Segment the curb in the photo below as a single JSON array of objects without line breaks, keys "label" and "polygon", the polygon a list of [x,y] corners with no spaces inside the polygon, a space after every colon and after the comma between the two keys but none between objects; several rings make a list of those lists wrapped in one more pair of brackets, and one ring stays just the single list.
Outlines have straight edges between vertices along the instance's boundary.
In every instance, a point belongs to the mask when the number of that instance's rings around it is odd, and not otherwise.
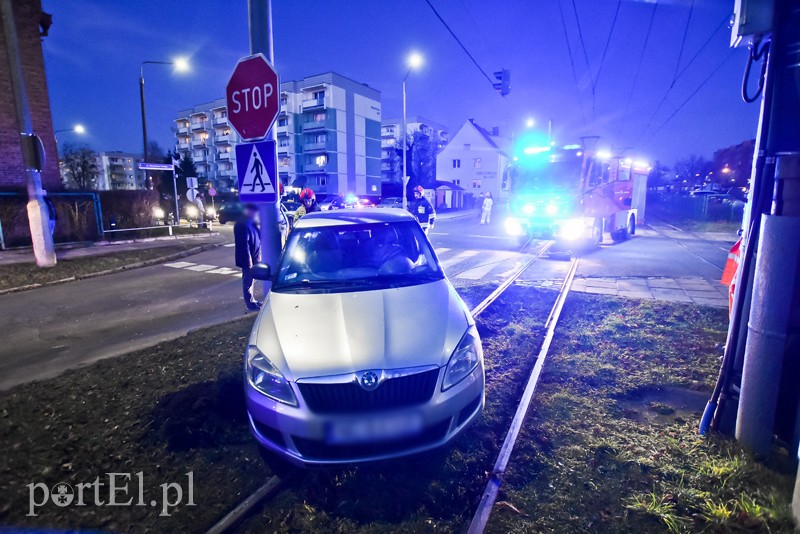
[{"label": "curb", "polygon": [[194,248],[160,257],[121,266],[116,268],[58,280],[49,281],[49,282],[33,284],[0,290],[0,296],[7,294],[14,293],[80,280],[88,279],[124,271],[153,265],[199,253],[222,245],[222,243],[202,245]]}]

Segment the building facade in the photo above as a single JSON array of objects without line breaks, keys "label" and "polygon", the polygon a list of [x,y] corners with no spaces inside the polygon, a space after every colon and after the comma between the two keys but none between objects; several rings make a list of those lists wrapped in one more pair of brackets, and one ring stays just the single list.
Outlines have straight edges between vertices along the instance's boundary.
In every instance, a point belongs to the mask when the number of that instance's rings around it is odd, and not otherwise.
[{"label": "building facade", "polygon": [[721,149],[714,152],[714,172],[717,174],[716,179],[720,184],[723,191],[730,187],[743,187],[747,186],[751,176],[755,146],[755,139],[751,139],[738,144]]},{"label": "building facade", "polygon": [[141,154],[136,154],[113,151],[98,153],[95,159],[98,172],[98,177],[96,183],[98,190],[143,190],[147,189],[146,175],[137,166],[142,161]]},{"label": "building facade", "polygon": [[470,119],[465,122],[443,149],[439,153],[436,158],[437,180],[451,183],[464,189],[465,194],[471,194],[476,197],[489,192],[496,201],[507,198],[507,192],[503,187],[502,180],[505,170],[509,163],[510,140],[499,135],[499,131],[495,128],[491,131],[486,130]]},{"label": "building facade", "polygon": [[[278,169],[281,182],[286,187],[309,187],[322,194],[380,195],[381,115],[380,91],[331,72],[295,81],[281,82],[280,113],[275,125],[278,142]],[[176,149],[180,155],[189,153],[195,161],[199,174],[206,177],[221,191],[235,191],[237,184],[234,146],[240,139],[228,122],[225,99],[220,100],[179,112],[175,121]]]},{"label": "building facade", "polygon": [[[50,106],[41,41],[46,35],[50,25],[51,17],[42,11],[40,0],[13,0],[12,5],[22,66],[33,130],[42,140],[47,158],[42,174],[42,186],[47,190],[60,188],[57,152]],[[12,86],[9,61],[4,49],[0,54],[0,163],[0,190],[19,189],[26,187],[27,175],[23,164],[20,137],[21,127],[18,123],[15,108],[15,98]],[[5,43],[5,37],[2,26],[0,26],[0,43]]]},{"label": "building facade", "polygon": [[[402,183],[402,119],[387,119],[382,121],[381,128],[381,183]],[[446,127],[440,124],[421,117],[408,117],[406,123],[406,131],[410,144],[417,132],[430,136],[435,140],[437,153],[448,143],[448,131]],[[407,168],[412,163],[407,160]]]}]

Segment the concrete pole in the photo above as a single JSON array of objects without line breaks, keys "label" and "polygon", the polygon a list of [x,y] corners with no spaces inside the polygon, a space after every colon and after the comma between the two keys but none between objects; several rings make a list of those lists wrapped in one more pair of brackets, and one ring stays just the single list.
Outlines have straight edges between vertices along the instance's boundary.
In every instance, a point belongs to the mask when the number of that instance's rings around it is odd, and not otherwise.
[{"label": "concrete pole", "polygon": [[[276,180],[274,185],[277,199],[275,203],[263,203],[259,204],[260,231],[262,250],[262,262],[270,266],[273,273],[277,272],[282,245],[279,225],[280,221],[279,196],[280,187]],[[248,0],[248,11],[250,42],[250,54],[262,53],[274,65],[274,57],[271,0]],[[268,134],[267,138],[276,141],[277,137],[274,126]]]},{"label": "concrete pole", "polygon": [[402,185],[402,202],[403,210],[408,210],[407,187],[408,183],[407,164],[407,107],[406,82],[408,75],[407,73],[406,76],[403,80],[402,85],[402,127],[401,131],[402,147],[402,175],[401,179]]},{"label": "concrete pole", "polygon": [[30,149],[38,139],[34,137],[27,94],[11,0],[0,0],[0,11],[5,39],[5,46],[8,57],[17,122],[20,131],[24,165],[26,166],[28,200],[27,211],[32,242],[36,262],[39,267],[53,267],[57,262],[52,235],[49,229],[49,212],[45,202],[40,170],[33,167],[31,160],[32,151]]}]

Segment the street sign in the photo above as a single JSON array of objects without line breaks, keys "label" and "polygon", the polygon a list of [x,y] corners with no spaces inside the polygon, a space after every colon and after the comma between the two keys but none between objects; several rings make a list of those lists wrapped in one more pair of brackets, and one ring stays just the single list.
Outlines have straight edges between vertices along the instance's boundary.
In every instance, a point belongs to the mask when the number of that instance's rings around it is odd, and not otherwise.
[{"label": "street sign", "polygon": [[240,59],[235,68],[226,87],[226,95],[228,118],[229,122],[244,140],[249,141],[259,140],[264,138],[274,122],[279,112],[279,86],[277,72],[263,54],[257,54]]},{"label": "street sign", "polygon": [[139,169],[150,170],[157,170],[174,171],[174,166],[171,164],[147,163],[139,163],[138,165]]},{"label": "street sign", "polygon": [[198,197],[199,193],[197,189],[195,189],[191,188],[187,190],[186,196],[189,201],[194,203]]},{"label": "street sign", "polygon": [[198,181],[197,177],[188,177],[186,178],[187,188],[193,189],[197,189],[198,187]]},{"label": "street sign", "polygon": [[242,202],[277,202],[276,185],[278,182],[277,173],[276,143],[272,141],[263,141],[254,143],[240,144],[236,146],[236,159],[238,180],[239,198]]},{"label": "street sign", "polygon": [[209,187],[208,192],[209,196],[213,197],[217,195],[217,191],[215,188],[211,187]]}]

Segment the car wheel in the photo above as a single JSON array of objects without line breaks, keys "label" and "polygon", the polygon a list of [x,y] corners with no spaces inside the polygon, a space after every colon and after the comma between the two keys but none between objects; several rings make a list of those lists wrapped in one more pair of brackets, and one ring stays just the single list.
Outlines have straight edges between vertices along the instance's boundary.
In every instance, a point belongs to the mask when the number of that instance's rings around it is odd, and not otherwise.
[{"label": "car wheel", "polygon": [[628,230],[627,225],[625,228],[621,229],[611,232],[612,239],[615,243],[619,243],[624,241],[628,239],[629,235],[628,234]]}]

